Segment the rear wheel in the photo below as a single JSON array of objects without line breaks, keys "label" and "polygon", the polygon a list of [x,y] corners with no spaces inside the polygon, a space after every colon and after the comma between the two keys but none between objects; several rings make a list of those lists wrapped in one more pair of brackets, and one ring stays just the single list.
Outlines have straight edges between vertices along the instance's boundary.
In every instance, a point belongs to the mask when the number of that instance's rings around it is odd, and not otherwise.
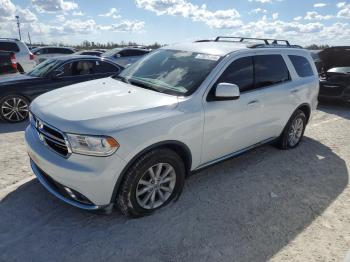
[{"label": "rear wheel", "polygon": [[277,146],[281,149],[291,149],[297,147],[302,139],[305,129],[307,121],[306,122],[306,117],[304,112],[300,110],[297,110],[292,116],[286,126],[277,143]]},{"label": "rear wheel", "polygon": [[17,95],[10,95],[0,99],[0,117],[4,120],[8,122],[20,122],[28,118],[29,112],[29,101],[25,98],[21,96]]},{"label": "rear wheel", "polygon": [[117,198],[117,204],[120,210],[126,215],[133,217],[140,217],[151,213],[158,209],[167,205],[175,196],[181,192],[183,186],[185,175],[185,168],[182,160],[174,151],[167,149],[156,149],[140,157],[126,173]]}]

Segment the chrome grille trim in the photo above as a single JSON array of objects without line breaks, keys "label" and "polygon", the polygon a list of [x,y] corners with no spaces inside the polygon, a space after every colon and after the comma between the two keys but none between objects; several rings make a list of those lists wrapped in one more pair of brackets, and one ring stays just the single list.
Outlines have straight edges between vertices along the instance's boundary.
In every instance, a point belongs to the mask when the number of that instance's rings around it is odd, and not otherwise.
[{"label": "chrome grille trim", "polygon": [[[44,144],[46,146],[51,150],[61,156],[65,158],[68,158],[71,154],[72,152],[68,140],[63,132],[41,120],[31,113],[31,120],[30,124],[35,128],[40,139]],[[47,129],[50,129],[61,136],[61,138],[56,135],[57,134],[50,133]],[[68,152],[66,153],[62,153],[56,148],[60,148],[62,150]],[[51,145],[52,142],[54,146]],[[45,129],[46,126],[46,130]]]}]

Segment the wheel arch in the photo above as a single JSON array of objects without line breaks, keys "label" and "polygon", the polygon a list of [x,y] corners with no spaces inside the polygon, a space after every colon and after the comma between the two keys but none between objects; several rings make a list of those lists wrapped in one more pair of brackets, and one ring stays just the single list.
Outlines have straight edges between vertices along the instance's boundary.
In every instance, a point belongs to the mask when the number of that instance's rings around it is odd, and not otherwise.
[{"label": "wheel arch", "polygon": [[158,142],[147,147],[134,156],[128,163],[124,168],[118,178],[114,187],[110,202],[113,203],[115,200],[119,190],[121,182],[122,182],[126,172],[136,161],[139,158],[143,155],[153,150],[161,148],[166,148],[170,149],[174,151],[181,157],[184,162],[187,176],[190,172],[192,164],[192,155],[190,150],[188,146],[182,142],[175,140],[168,140],[164,141]]},{"label": "wheel arch", "polygon": [[309,104],[305,103],[300,105],[299,106],[295,111],[294,111],[292,115],[298,110],[299,110],[303,111],[306,117],[307,122],[307,124],[310,118],[311,112],[311,106]]}]

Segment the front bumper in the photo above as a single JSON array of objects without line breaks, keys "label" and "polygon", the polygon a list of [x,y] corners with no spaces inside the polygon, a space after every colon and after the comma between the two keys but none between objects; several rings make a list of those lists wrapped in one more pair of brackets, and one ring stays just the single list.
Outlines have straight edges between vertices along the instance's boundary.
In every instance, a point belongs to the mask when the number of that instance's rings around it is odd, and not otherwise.
[{"label": "front bumper", "polygon": [[30,161],[31,167],[35,175],[41,184],[52,194],[61,200],[69,204],[82,209],[89,210],[93,210],[102,209],[106,207],[107,206],[99,206],[92,204],[87,204],[76,201],[70,198],[66,197],[61,193],[57,189],[53,183],[51,182],[46,178],[47,174],[44,174],[42,170],[40,170],[38,166],[31,160]]},{"label": "front bumper", "polygon": [[[33,171],[45,188],[57,197],[67,203],[80,208],[92,210],[101,208],[106,206],[113,202],[112,195],[118,178],[127,163],[115,154],[108,157],[97,157],[73,154],[68,158],[62,157],[47,147],[39,138],[38,134],[34,128],[29,125],[26,130],[25,135],[25,139],[28,153],[30,158]],[[64,187],[74,190],[89,200],[89,204],[81,203],[66,197],[57,190],[50,182],[51,179]]]}]

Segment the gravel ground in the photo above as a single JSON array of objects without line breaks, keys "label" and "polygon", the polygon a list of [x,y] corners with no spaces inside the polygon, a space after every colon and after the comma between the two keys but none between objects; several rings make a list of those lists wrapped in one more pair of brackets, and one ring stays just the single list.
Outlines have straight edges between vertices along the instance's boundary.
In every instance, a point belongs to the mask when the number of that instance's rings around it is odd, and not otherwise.
[{"label": "gravel ground", "polygon": [[23,131],[25,124],[17,125],[0,124],[0,261],[267,261],[342,261],[350,247],[350,188],[348,184],[350,161],[350,107],[327,104],[320,107],[307,129],[303,143],[296,150],[280,151],[271,146],[260,147],[239,157],[214,166],[191,176],[186,182],[183,194],[177,202],[151,216],[139,219],[126,219],[117,210],[108,216],[85,212],[69,206],[52,197],[32,176],[23,142]]}]

